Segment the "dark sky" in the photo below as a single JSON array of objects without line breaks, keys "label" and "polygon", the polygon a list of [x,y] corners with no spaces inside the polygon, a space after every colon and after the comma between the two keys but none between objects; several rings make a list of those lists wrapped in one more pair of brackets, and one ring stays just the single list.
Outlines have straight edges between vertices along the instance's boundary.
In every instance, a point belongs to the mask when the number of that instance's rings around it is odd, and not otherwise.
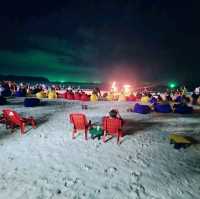
[{"label": "dark sky", "polygon": [[1,27],[0,36],[0,62],[1,74],[7,74],[41,76],[47,77],[51,80],[66,81],[94,82],[115,80],[128,81],[136,80],[141,81],[156,81],[163,80],[167,81],[174,80],[181,81],[187,79],[198,80],[200,71],[200,29],[199,27],[200,13],[197,0],[109,0],[98,0],[48,1],[44,0],[38,1],[16,1],[6,1],[0,5],[0,23]]}]

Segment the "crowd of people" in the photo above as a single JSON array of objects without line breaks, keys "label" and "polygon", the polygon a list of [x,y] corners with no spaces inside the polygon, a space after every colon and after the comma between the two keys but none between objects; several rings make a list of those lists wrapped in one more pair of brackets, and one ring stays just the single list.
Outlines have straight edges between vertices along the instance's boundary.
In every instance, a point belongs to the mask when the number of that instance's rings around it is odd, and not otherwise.
[{"label": "crowd of people", "polygon": [[[185,87],[181,89],[169,89],[162,93],[154,92],[147,90],[141,90],[137,92],[130,92],[127,96],[123,91],[116,93],[110,91],[101,93],[101,90],[98,88],[94,88],[91,93],[86,97],[89,97],[91,101],[106,100],[113,101],[111,100],[126,101],[140,101],[143,103],[154,103],[155,101],[161,103],[173,102],[177,102],[187,104],[194,104],[192,105],[200,104],[200,88],[196,88],[194,92],[189,93]],[[48,92],[54,98],[59,97],[59,91],[64,91],[65,98],[73,99],[77,97],[77,99],[86,93],[78,87],[74,88],[70,86],[60,85],[35,84],[22,83],[18,83],[11,81],[0,81],[0,96],[4,97],[15,96],[20,97],[35,96],[40,98],[44,96],[48,97]]]},{"label": "crowd of people", "polygon": [[75,89],[70,86],[58,85],[52,85],[54,84],[49,85],[40,83],[33,84],[25,83],[18,83],[11,81],[0,81],[0,96],[8,97],[13,96],[19,96],[17,95],[24,96],[31,96],[42,91],[46,93],[50,91],[68,90],[73,90]]}]

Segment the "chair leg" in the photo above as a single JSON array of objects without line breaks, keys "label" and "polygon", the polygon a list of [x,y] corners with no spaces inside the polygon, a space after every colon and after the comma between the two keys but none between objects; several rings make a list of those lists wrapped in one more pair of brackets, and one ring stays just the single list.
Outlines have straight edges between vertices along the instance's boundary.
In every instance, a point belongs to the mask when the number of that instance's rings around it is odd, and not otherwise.
[{"label": "chair leg", "polygon": [[20,127],[21,131],[21,135],[24,134],[25,130],[25,123],[21,123]]},{"label": "chair leg", "polygon": [[87,131],[89,130],[85,130],[85,140],[89,139],[87,137]]},{"label": "chair leg", "polygon": [[103,137],[103,141],[105,144],[106,140],[106,131],[104,131]]},{"label": "chair leg", "polygon": [[36,124],[33,118],[31,121],[32,128],[36,128]]},{"label": "chair leg", "polygon": [[76,139],[75,138],[76,129],[73,129],[72,135],[72,139]]},{"label": "chair leg", "polygon": [[124,132],[122,131],[120,131],[120,137],[124,137]]},{"label": "chair leg", "polygon": [[117,140],[117,144],[119,144],[120,139],[120,135],[118,133]]}]

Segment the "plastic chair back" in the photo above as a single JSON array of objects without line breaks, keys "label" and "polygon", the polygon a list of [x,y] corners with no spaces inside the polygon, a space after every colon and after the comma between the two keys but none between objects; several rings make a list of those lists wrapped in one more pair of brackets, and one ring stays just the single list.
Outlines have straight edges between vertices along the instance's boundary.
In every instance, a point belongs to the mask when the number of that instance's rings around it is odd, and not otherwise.
[{"label": "plastic chair back", "polygon": [[120,128],[121,130],[122,126],[122,122],[119,118],[115,118],[105,117],[103,119],[103,127],[104,131],[108,132],[108,133],[113,135],[117,135],[117,134]]},{"label": "plastic chair back", "polygon": [[3,114],[5,118],[6,119],[17,125],[20,125],[22,120],[21,116],[16,112],[11,109],[4,109],[3,112]]},{"label": "plastic chair back", "polygon": [[70,115],[70,122],[73,123],[75,129],[79,130],[86,129],[88,124],[87,120],[85,115],[81,113],[73,113],[71,114]]}]

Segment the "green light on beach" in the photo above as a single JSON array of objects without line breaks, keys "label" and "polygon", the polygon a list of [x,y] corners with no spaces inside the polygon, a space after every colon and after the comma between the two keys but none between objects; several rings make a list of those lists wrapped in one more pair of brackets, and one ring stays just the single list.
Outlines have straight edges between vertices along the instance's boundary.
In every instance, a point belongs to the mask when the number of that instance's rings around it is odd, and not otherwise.
[{"label": "green light on beach", "polygon": [[174,83],[169,83],[169,87],[172,89],[174,89],[176,86],[176,84]]}]

